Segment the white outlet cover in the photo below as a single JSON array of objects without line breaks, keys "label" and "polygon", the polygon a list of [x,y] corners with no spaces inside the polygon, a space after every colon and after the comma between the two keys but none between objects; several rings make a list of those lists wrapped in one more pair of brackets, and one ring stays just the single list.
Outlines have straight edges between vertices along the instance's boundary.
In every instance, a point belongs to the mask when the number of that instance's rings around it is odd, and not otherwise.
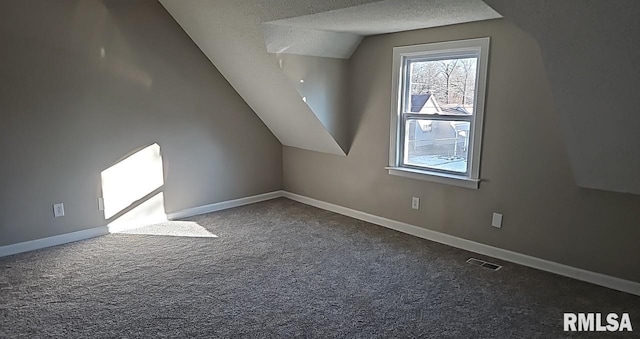
[{"label": "white outlet cover", "polygon": [[54,216],[55,217],[61,217],[65,215],[63,203],[53,204]]},{"label": "white outlet cover", "polygon": [[417,210],[418,208],[419,210],[419,205],[420,199],[417,197],[413,197],[412,200],[412,208]]},{"label": "white outlet cover", "polygon": [[503,215],[498,213],[493,213],[492,224],[492,226],[497,228],[501,228],[502,224]]}]

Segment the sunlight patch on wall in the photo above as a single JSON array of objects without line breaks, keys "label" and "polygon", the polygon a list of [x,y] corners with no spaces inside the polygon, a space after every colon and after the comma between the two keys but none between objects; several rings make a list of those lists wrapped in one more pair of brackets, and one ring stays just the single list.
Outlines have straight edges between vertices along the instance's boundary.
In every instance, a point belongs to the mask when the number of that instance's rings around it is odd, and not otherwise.
[{"label": "sunlight patch on wall", "polygon": [[161,192],[146,200],[115,219],[107,224],[110,233],[115,233],[124,231],[144,226],[163,222],[167,221],[167,216],[164,210],[164,194]]},{"label": "sunlight patch on wall", "polygon": [[155,143],[146,147],[112,166],[101,173],[102,191],[104,202],[104,212],[110,231],[119,231],[133,227],[166,221],[167,217],[164,208],[164,194],[160,191],[164,184],[163,163],[159,145]]}]

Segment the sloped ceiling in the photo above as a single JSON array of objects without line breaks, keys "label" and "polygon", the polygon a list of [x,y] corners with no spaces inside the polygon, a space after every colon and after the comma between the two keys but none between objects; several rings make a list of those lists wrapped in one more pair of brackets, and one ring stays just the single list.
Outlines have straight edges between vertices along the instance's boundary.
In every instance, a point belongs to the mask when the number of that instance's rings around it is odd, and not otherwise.
[{"label": "sloped ceiling", "polygon": [[546,0],[484,0],[490,6],[537,39],[541,52],[557,108],[557,112],[576,182],[579,186],[603,190],[640,194],[640,43],[640,0],[618,0],[614,1],[598,0],[568,1]]},{"label": "sloped ceiling", "polygon": [[636,41],[640,34],[640,0],[584,0],[579,2],[550,0],[383,0],[249,0],[237,1],[215,0],[159,0],[284,145],[328,153],[343,155],[350,149],[346,123],[343,92],[328,89],[339,88],[340,76],[323,76],[321,82],[302,85],[302,81],[314,74],[333,74],[344,65],[330,60],[348,59],[364,36],[504,17],[522,28],[538,40],[557,107],[557,112],[566,145],[557,145],[567,149],[577,184],[582,187],[640,194],[640,131],[640,115],[636,112],[640,105],[640,45]]},{"label": "sloped ceiling", "polygon": [[[296,70],[306,69],[301,64],[308,61],[317,69],[312,73],[321,74],[324,66],[330,71],[341,67],[334,62],[318,60],[314,57],[329,58],[348,58],[365,35],[385,33],[495,18],[500,16],[480,0],[458,0],[454,5],[448,0],[388,0],[384,1],[366,0],[247,0],[239,1],[217,0],[159,0],[280,141],[284,145],[345,156],[349,149],[345,114],[345,107],[338,105],[345,99],[332,97],[347,94],[331,91],[340,77],[322,78],[322,86],[308,86],[325,93],[321,95],[306,95],[301,90],[295,72],[283,72],[285,61],[293,62]],[[314,58],[285,58],[282,54],[295,54]],[[323,98],[324,102],[308,102],[307,96],[311,99]]]},{"label": "sloped ceiling", "polygon": [[161,3],[249,105],[253,109],[282,144],[344,156],[345,152],[304,102],[280,69],[278,61],[266,52],[264,38],[260,29],[260,23],[280,18],[305,14],[316,11],[337,8],[328,2],[313,6],[311,1],[270,1],[248,0],[238,1],[216,0],[182,1],[178,0],[160,0]]}]

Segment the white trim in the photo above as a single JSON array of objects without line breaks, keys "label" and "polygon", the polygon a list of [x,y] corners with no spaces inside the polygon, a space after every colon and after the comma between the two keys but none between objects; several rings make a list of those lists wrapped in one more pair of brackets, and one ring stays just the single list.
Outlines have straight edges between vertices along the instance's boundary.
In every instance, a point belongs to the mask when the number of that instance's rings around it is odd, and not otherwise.
[{"label": "white trim", "polygon": [[[526,255],[464,239],[397,221],[370,214],[285,191],[272,192],[193,208],[168,214],[169,219],[182,218],[221,210],[273,199],[283,197],[319,208],[368,222],[439,243],[541,270],[606,287],[636,295],[640,295],[640,283],[622,279]],[[89,229],[0,247],[0,257],[41,249],[109,234],[107,225]]]},{"label": "white trim", "polygon": [[572,278],[636,295],[640,295],[640,283],[581,269],[523,254],[487,245],[412,225],[359,211],[285,191],[283,196],[292,200],[378,225],[429,240],[491,257]]},{"label": "white trim", "polygon": [[[404,110],[402,101],[406,99],[405,93],[407,79],[404,79],[407,65],[406,60],[410,58],[431,55],[439,58],[446,57],[456,57],[456,54],[473,52],[478,54],[474,110],[473,116],[472,114],[468,155],[469,168],[465,178],[473,180],[480,180],[480,167],[483,125],[485,106],[488,66],[490,47],[490,37],[432,43],[417,45],[393,47],[392,74],[392,97],[390,129],[389,167],[397,168],[401,166],[401,144],[405,140],[398,140],[402,134],[403,125],[402,114]],[[447,177],[447,175],[436,172],[415,172],[410,175],[404,175],[399,172],[389,174],[401,175],[409,178],[418,179],[423,176],[422,180],[433,181],[432,177]],[[443,180],[439,183],[456,185],[454,180]],[[458,185],[456,186],[469,187],[469,185]]]},{"label": "white trim", "polygon": [[183,210],[166,214],[169,220],[173,220],[218,211],[231,208],[278,198],[283,196],[284,191],[280,190],[267,193],[226,201],[216,203]]},{"label": "white trim", "polygon": [[[109,234],[131,228],[131,223],[112,226],[103,226],[55,236],[28,241],[4,246],[0,246],[0,257],[41,249]],[[226,209],[268,200],[284,196],[282,190],[221,202],[170,213],[166,217],[171,220],[188,217],[201,214],[218,211]],[[154,222],[160,222],[163,220],[158,220],[154,219]],[[144,224],[146,221],[137,221]]]},{"label": "white trim", "polygon": [[0,247],[0,257],[36,250],[87,239],[109,234],[109,230],[105,225],[100,227],[92,228],[50,237],[38,239]]},{"label": "white trim", "polygon": [[443,173],[438,173],[407,168],[401,167],[385,167],[390,175],[394,175],[413,179],[427,181],[473,189],[478,189],[480,180],[478,179],[473,179],[463,176],[459,176]]}]

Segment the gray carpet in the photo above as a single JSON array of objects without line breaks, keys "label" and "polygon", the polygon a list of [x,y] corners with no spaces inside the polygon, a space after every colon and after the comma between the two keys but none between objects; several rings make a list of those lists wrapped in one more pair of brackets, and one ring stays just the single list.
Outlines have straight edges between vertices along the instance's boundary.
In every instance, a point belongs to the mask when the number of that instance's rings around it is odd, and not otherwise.
[{"label": "gray carpet", "polygon": [[[498,272],[464,263],[467,258],[476,255],[284,199],[270,201],[186,219],[193,222],[175,224],[193,238],[180,236],[180,231],[165,232],[173,223],[151,227],[148,236],[141,230],[128,234],[116,234],[0,259],[0,338],[152,338],[221,337],[274,338],[278,337],[355,338],[425,337],[444,338],[546,338],[567,336],[562,330],[562,312],[630,312],[636,333],[640,333],[640,298],[582,282],[511,264],[489,259],[505,266]],[[604,337],[603,332],[591,337]]]}]

